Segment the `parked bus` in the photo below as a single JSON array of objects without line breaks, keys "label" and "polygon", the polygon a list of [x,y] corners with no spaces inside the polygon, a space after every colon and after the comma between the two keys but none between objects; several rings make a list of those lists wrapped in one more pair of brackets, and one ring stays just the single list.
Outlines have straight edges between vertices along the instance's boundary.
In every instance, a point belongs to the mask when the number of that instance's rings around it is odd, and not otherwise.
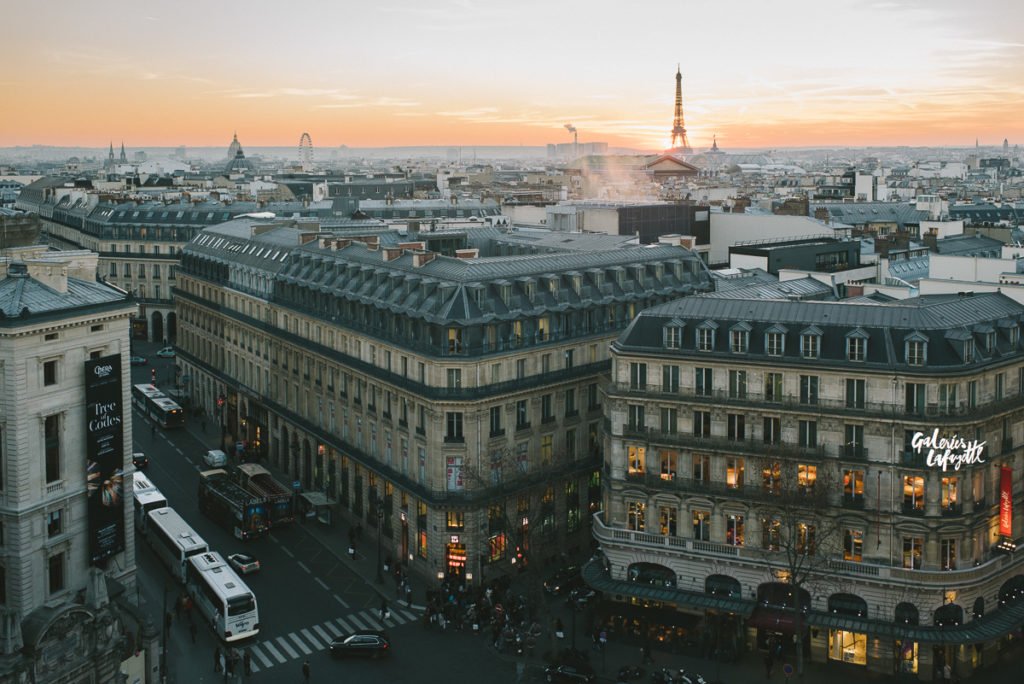
[{"label": "parked bus", "polygon": [[166,499],[159,490],[154,488],[147,490],[134,492],[134,507],[135,529],[145,536],[148,530],[148,513],[159,508],[165,508],[169,505]]},{"label": "parked bus", "polygon": [[199,474],[198,495],[198,503],[200,511],[231,531],[237,539],[247,540],[261,535],[268,531],[267,501],[248,492],[232,481],[227,472],[222,469],[205,470]]},{"label": "parked bus", "polygon": [[183,427],[185,422],[185,412],[180,406],[152,384],[137,384],[132,387],[132,397],[133,405],[137,408],[152,421],[164,428],[174,428]]},{"label": "parked bus", "polygon": [[196,607],[211,625],[219,638],[227,642],[232,642],[255,636],[260,628],[256,598],[251,591],[219,553],[205,552],[189,557],[186,575],[186,588]]},{"label": "parked bus", "polygon": [[286,486],[276,480],[267,469],[260,465],[249,463],[244,463],[239,465],[235,471],[235,475],[242,488],[254,495],[263,498],[268,502],[269,526],[276,526],[285,523],[293,522],[295,518],[294,507],[294,493]]},{"label": "parked bus", "polygon": [[180,582],[184,583],[188,557],[208,552],[209,548],[206,542],[189,526],[185,520],[170,507],[165,507],[149,511],[147,525],[152,545],[158,557],[162,559],[174,577]]}]

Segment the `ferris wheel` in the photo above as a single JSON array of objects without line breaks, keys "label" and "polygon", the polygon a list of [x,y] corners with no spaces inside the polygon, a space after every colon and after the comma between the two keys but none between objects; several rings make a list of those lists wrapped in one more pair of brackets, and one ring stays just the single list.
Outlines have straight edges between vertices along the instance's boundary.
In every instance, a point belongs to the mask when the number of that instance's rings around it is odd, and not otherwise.
[{"label": "ferris wheel", "polygon": [[306,132],[303,132],[300,139],[299,148],[299,161],[301,166],[304,171],[311,171],[313,167],[313,148],[310,135]]}]

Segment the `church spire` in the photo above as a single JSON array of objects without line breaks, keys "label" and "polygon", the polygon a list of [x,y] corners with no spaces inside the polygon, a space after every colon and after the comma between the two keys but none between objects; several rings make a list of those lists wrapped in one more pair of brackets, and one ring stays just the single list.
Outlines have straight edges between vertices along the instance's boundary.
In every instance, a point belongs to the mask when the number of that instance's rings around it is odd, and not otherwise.
[{"label": "church spire", "polygon": [[125,146],[122,140],[121,146],[120,157],[120,162],[125,163],[127,162],[127,159],[125,147]]}]

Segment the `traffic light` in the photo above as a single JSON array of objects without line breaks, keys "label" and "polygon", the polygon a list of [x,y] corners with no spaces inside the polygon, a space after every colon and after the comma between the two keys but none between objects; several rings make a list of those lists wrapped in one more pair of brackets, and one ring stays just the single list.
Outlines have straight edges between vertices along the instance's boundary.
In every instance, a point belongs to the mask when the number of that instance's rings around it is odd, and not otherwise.
[{"label": "traffic light", "polygon": [[219,395],[216,400],[216,404],[218,408],[223,407],[223,406],[225,402],[225,398],[223,395]]}]

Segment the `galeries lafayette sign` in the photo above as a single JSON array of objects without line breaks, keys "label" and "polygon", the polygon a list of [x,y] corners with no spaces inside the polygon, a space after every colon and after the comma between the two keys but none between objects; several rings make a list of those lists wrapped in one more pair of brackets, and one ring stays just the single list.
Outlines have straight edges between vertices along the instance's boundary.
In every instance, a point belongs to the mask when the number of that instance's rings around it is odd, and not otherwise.
[{"label": "galeries lafayette sign", "polygon": [[983,455],[986,442],[979,440],[969,440],[954,433],[951,437],[941,437],[937,428],[930,434],[916,432],[912,438],[911,445],[915,453],[922,454],[927,450],[926,463],[927,467],[941,467],[942,471],[953,470],[959,470],[964,466],[970,466],[985,463]]}]

